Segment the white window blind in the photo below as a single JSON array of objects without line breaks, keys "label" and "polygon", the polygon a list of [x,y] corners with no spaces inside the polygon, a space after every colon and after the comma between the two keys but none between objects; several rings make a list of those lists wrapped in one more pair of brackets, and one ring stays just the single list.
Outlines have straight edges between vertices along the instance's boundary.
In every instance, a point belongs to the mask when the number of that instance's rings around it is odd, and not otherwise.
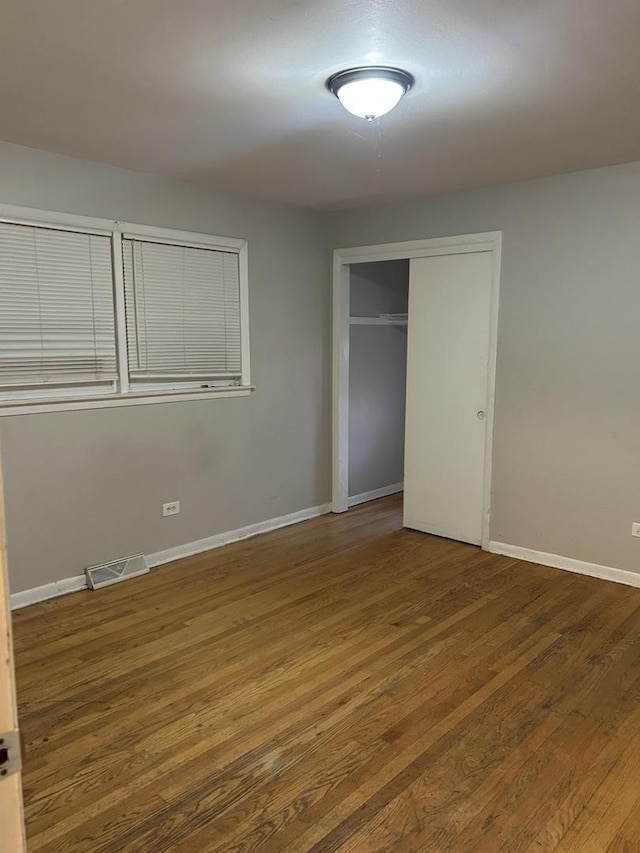
[{"label": "white window blind", "polygon": [[90,384],[114,381],[117,377],[112,266],[110,237],[106,236],[18,224],[0,223],[0,386],[9,391],[32,386]]},{"label": "white window blind", "polygon": [[239,262],[237,253],[124,238],[123,247],[127,342],[130,380],[137,381],[203,380],[208,379],[239,380],[242,374],[241,351]]}]

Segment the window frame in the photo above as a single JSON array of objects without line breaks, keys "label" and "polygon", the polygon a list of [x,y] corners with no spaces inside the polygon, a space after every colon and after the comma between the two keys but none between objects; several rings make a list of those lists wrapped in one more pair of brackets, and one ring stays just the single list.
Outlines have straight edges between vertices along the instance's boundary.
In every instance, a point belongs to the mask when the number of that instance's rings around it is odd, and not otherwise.
[{"label": "window frame", "polygon": [[[4,389],[0,389],[0,416],[82,409],[105,408],[121,406],[233,397],[250,395],[254,388],[251,384],[250,359],[248,285],[248,240],[139,224],[8,205],[0,205],[0,222],[107,236],[111,239],[116,348],[118,376],[114,391],[104,392],[92,385],[86,392],[66,389],[57,394],[53,391],[37,388],[18,399],[9,400]],[[213,385],[204,389],[162,382],[155,389],[135,389],[130,385],[127,343],[123,257],[123,242],[124,238],[232,253],[238,255],[240,295],[241,385]]]}]

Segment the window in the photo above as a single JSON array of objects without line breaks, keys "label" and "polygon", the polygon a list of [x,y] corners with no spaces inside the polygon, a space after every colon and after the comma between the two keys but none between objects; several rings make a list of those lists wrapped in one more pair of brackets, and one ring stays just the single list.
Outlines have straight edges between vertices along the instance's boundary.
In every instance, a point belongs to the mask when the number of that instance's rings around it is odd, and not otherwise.
[{"label": "window", "polygon": [[105,385],[114,390],[117,377],[114,313],[110,239],[105,236],[56,230],[0,222],[0,384],[4,390],[19,394],[22,389]]},{"label": "window", "polygon": [[123,257],[129,378],[131,383],[206,381],[240,382],[242,374],[241,355],[239,266],[237,254],[207,249],[155,243],[126,238],[123,242]]},{"label": "window", "polygon": [[187,395],[246,393],[250,391],[246,265],[246,245],[243,241],[76,218],[67,223],[61,215],[51,214],[52,222],[0,218],[0,403],[3,414],[30,405],[41,411],[43,403],[67,409],[66,402],[92,399],[101,405],[121,405],[128,402],[151,402],[167,394],[179,399]]}]

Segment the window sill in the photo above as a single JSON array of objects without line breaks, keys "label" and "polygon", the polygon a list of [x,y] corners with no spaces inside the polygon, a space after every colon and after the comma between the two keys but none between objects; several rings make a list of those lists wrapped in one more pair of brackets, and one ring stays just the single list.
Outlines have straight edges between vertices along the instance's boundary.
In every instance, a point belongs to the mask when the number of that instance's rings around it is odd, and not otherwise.
[{"label": "window sill", "polygon": [[209,388],[205,390],[137,392],[86,397],[72,399],[57,398],[44,401],[0,401],[0,417],[55,412],[119,407],[216,399],[223,398],[249,396],[256,386],[233,386],[231,387]]}]

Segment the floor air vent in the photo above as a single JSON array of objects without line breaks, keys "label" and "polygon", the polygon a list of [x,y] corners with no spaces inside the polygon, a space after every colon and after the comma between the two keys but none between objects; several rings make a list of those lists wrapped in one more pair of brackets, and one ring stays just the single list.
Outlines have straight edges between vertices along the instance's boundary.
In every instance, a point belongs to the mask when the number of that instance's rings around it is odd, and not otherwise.
[{"label": "floor air vent", "polygon": [[90,589],[99,589],[108,586],[126,579],[148,573],[149,569],[144,554],[140,553],[91,567],[86,569],[87,584]]}]

